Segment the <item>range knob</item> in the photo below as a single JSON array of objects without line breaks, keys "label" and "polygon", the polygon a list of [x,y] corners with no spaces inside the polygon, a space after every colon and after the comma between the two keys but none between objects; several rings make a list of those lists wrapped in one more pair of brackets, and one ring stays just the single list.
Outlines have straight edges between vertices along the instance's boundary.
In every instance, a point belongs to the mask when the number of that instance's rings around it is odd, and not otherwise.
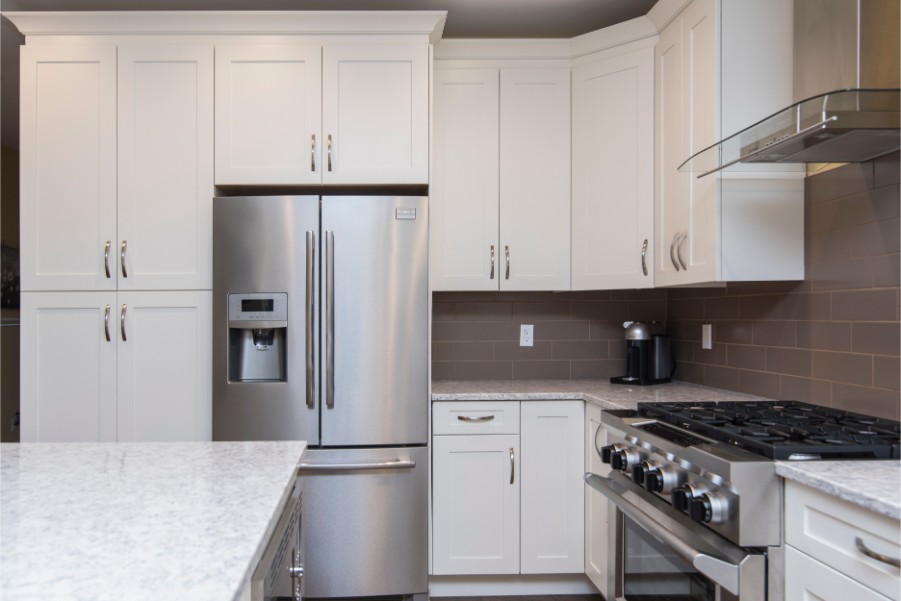
[{"label": "range knob", "polygon": [[671,505],[676,509],[680,511],[688,511],[692,500],[703,493],[704,491],[697,486],[688,483],[672,488],[671,495]]},{"label": "range knob", "polygon": [[641,486],[645,486],[648,478],[652,474],[659,471],[659,465],[653,462],[645,460],[632,467],[632,481]]},{"label": "range knob", "polygon": [[609,464],[611,463],[612,454],[620,449],[620,445],[616,444],[612,444],[600,448],[600,452],[602,463]]},{"label": "range knob", "polygon": [[718,494],[705,492],[690,500],[689,505],[689,516],[695,521],[703,523],[718,524],[727,520],[728,506],[727,501]]},{"label": "range knob", "polygon": [[622,448],[611,453],[610,464],[613,469],[628,472],[642,461],[642,457],[636,449],[632,448]]}]

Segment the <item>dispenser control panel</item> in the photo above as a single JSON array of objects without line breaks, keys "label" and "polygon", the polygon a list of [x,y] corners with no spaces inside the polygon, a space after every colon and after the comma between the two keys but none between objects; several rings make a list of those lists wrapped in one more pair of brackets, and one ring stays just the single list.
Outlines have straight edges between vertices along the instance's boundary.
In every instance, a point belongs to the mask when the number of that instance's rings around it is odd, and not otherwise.
[{"label": "dispenser control panel", "polygon": [[[236,294],[228,294],[228,318],[230,327],[236,327],[241,322],[287,322],[287,293],[248,293]],[[245,327],[251,327],[249,323]]]}]

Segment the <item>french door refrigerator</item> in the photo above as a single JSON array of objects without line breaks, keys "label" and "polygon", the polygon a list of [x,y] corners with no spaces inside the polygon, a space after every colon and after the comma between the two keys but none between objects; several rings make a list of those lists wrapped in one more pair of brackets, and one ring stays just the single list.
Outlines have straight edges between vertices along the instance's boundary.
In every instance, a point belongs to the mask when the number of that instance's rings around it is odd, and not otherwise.
[{"label": "french door refrigerator", "polygon": [[215,440],[306,440],[309,446],[301,473],[304,478],[304,597],[319,598],[419,595],[427,592],[428,396],[428,205],[426,197],[386,196],[247,196],[214,198],[214,383],[213,432]]}]

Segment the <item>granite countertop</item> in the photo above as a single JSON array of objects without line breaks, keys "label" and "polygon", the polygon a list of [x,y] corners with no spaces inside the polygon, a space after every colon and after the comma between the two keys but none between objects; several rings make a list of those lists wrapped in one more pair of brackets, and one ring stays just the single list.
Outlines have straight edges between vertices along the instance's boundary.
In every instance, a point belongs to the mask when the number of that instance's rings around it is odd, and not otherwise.
[{"label": "granite countertop", "polygon": [[0,597],[7,601],[59,598],[98,601],[127,599],[131,601],[174,599],[182,601],[219,601],[238,598],[257,564],[295,481],[296,468],[307,445],[303,442],[200,442],[196,443],[8,443],[0,445],[0,565]]},{"label": "granite countertop", "polygon": [[[530,381],[487,381],[483,382],[437,381],[432,383],[432,401],[451,401],[569,399],[583,400],[606,409],[634,409],[639,402],[675,402],[769,400],[762,397],[680,382],[641,387],[612,384],[603,380],[555,380],[547,381],[534,380]],[[776,462],[776,473],[784,478],[791,479],[881,514],[897,519],[901,518],[901,461],[887,460],[873,461],[834,461]]]}]

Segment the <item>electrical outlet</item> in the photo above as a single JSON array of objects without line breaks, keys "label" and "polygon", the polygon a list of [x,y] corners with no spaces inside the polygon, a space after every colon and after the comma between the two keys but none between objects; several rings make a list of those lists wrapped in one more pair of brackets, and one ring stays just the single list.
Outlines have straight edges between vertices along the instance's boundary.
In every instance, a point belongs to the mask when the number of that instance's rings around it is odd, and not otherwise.
[{"label": "electrical outlet", "polygon": [[702,349],[707,350],[712,350],[712,324],[702,324]]},{"label": "electrical outlet", "polygon": [[534,334],[533,325],[527,324],[521,324],[520,339],[520,346],[526,347],[530,347],[534,346]]}]

